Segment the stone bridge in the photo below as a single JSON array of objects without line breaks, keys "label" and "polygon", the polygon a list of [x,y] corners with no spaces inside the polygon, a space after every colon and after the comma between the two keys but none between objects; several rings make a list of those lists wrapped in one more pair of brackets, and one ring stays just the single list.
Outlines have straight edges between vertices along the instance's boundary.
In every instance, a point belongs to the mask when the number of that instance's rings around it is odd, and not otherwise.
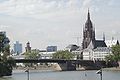
[{"label": "stone bridge", "polygon": [[62,69],[60,70],[75,70],[79,67],[81,67],[85,69],[86,71],[88,69],[89,70],[93,69],[91,70],[96,69],[100,69],[101,67],[105,67],[106,66],[106,62],[104,61],[99,61],[85,60],[73,60],[59,59],[15,59],[15,62],[18,63],[57,63],[58,64],[57,67],[60,66],[58,67]]}]

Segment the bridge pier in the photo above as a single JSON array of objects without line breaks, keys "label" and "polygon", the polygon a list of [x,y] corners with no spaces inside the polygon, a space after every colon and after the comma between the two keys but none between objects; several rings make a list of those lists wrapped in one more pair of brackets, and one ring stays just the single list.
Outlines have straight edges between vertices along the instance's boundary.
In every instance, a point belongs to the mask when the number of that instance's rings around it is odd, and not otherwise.
[{"label": "bridge pier", "polygon": [[76,70],[76,64],[74,64],[70,61],[66,61],[66,63],[56,63],[55,66],[55,70],[66,71],[71,71]]},{"label": "bridge pier", "polygon": [[72,61],[68,61],[66,62],[67,66],[67,70],[70,71],[76,70],[76,63],[75,65]]},{"label": "bridge pier", "polygon": [[100,67],[106,67],[106,62],[104,61],[80,61],[82,62],[76,61],[77,66],[79,64],[81,67],[78,67],[79,71],[80,69],[81,68],[84,70],[97,70],[102,68]]}]

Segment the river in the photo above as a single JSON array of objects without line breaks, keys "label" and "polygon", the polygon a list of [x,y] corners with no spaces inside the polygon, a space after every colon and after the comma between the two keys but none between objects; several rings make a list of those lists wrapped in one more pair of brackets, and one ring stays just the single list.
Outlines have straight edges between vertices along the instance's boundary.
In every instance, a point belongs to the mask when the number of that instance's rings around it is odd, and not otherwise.
[{"label": "river", "polygon": [[[98,74],[96,74],[96,70],[90,71],[60,71],[62,72],[58,71],[54,71],[46,70],[48,71],[34,70],[30,70],[30,80],[100,80],[100,75]],[[27,73],[22,70],[15,70],[14,69],[13,74],[12,76],[0,78],[0,80],[27,80]],[[120,80],[120,71],[103,71],[103,80]]]}]

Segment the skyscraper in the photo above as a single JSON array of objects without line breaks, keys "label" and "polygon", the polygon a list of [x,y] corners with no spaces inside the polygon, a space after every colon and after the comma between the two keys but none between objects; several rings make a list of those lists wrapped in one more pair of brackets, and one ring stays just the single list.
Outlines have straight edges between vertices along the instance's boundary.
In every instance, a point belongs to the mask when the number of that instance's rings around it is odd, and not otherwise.
[{"label": "skyscraper", "polygon": [[15,41],[17,42],[14,44],[14,52],[18,54],[22,53],[22,44],[18,42],[20,41]]},{"label": "skyscraper", "polygon": [[87,48],[91,41],[93,41],[94,43],[95,39],[95,31],[93,27],[92,22],[90,18],[90,14],[88,9],[88,11],[87,20],[85,24],[85,27],[83,29],[83,40],[82,45],[83,49]]}]

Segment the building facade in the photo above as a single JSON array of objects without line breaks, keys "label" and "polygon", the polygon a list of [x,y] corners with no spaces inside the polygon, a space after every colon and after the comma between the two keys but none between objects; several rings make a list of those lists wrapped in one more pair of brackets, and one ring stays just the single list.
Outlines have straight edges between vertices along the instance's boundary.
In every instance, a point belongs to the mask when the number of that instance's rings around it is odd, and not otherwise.
[{"label": "building facade", "polygon": [[53,52],[57,51],[57,46],[48,46],[46,49],[47,52]]},{"label": "building facade", "polygon": [[22,53],[22,44],[18,42],[20,41],[15,41],[17,42],[14,44],[14,53],[18,53],[16,54],[20,55],[18,54]]},{"label": "building facade", "polygon": [[111,53],[112,49],[109,47],[99,47],[95,49],[94,48],[92,55],[92,60],[105,60],[105,57],[111,54],[112,52]]},{"label": "building facade", "polygon": [[105,60],[105,56],[110,55],[112,52],[112,48],[111,50],[112,45],[120,44],[119,43],[119,41],[117,40],[105,40],[105,36],[103,36],[103,40],[96,40],[95,37],[95,29],[93,27],[92,23],[90,19],[90,14],[88,9],[88,13],[87,20],[83,29],[83,37],[82,48],[83,56],[83,60]]}]

